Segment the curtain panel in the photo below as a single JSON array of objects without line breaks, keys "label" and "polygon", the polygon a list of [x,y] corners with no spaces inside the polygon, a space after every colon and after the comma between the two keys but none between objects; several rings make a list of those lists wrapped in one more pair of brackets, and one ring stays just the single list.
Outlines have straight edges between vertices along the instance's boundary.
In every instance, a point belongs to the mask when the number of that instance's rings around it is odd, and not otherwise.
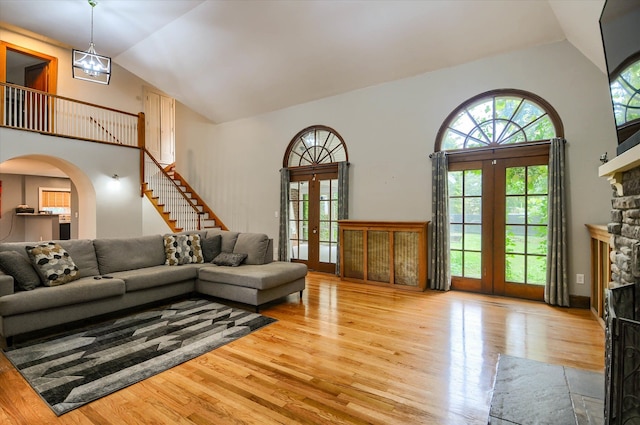
[{"label": "curtain panel", "polygon": [[289,190],[290,172],[288,168],[283,168],[280,172],[280,205],[278,251],[278,261],[290,261],[288,246],[289,248]]},{"label": "curtain panel", "polygon": [[445,152],[436,152],[431,156],[432,160],[432,210],[431,233],[432,239],[431,262],[432,278],[430,284],[431,289],[446,291],[450,289],[451,284],[450,261],[449,209],[448,206],[448,162]]},{"label": "curtain panel", "polygon": [[551,142],[549,161],[549,185],[548,226],[547,253],[547,275],[544,296],[545,302],[551,305],[570,306],[569,293],[569,288],[567,260],[567,231],[565,177],[565,140],[561,138],[553,138]]},{"label": "curtain panel", "polygon": [[[349,203],[349,163],[345,161],[338,163],[338,220],[348,219]],[[336,258],[336,275],[340,275],[340,255],[338,254]],[[339,234],[338,234],[337,246],[340,247]]]}]

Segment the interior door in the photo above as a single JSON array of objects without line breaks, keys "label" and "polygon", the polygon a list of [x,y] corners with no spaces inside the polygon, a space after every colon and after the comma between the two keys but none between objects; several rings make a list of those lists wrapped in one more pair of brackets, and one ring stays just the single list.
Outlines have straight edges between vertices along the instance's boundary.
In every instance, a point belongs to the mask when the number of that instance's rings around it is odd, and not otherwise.
[{"label": "interior door", "polygon": [[337,244],[338,232],[338,187],[337,172],[305,172],[292,175],[289,189],[290,209],[289,226],[291,257],[292,261],[305,263],[310,270],[334,273],[338,254]]},{"label": "interior door", "polygon": [[499,157],[472,161],[459,161],[449,165],[450,254],[451,262],[452,288],[477,292],[538,300],[543,300],[544,285],[546,278],[546,257],[548,186],[548,155],[534,155],[512,158]]},{"label": "interior door", "polygon": [[[40,93],[27,93],[24,105],[25,122],[27,123],[28,128],[41,131],[50,131],[50,121],[48,103],[48,96]],[[49,88],[49,76],[48,74],[49,66],[48,62],[42,62],[31,66],[25,67],[24,72],[25,86],[48,94]]]},{"label": "interior door", "polygon": [[149,90],[145,90],[145,145],[147,149],[151,154],[160,164],[165,165],[172,164],[175,160],[174,116],[174,99]]}]

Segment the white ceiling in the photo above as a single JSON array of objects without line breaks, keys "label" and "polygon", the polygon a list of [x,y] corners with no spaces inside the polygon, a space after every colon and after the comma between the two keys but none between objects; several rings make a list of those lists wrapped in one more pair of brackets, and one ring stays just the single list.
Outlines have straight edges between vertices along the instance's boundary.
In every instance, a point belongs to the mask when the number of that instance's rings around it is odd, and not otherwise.
[{"label": "white ceiling", "polygon": [[[604,72],[605,66],[598,22],[605,0],[236,0],[100,0],[94,11],[94,40],[98,53],[112,57],[114,62],[217,123],[248,117],[345,92],[460,64],[505,52],[567,39]],[[86,0],[0,0],[0,19],[6,24],[38,34],[64,45],[86,50],[89,44],[91,8]]]},{"label": "white ceiling", "polygon": [[[604,71],[604,64],[598,22],[604,0],[344,0],[100,0],[94,11],[94,40],[97,51],[217,123],[255,115],[360,88],[456,65],[504,52],[567,39]],[[89,45],[91,8],[86,0],[0,0],[0,17],[5,22],[79,49],[86,49]]]}]

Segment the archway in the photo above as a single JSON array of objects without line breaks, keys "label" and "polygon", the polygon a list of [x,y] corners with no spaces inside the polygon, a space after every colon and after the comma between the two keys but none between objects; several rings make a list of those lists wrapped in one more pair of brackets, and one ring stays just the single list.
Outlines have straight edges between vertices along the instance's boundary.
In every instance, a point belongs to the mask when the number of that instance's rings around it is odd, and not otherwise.
[{"label": "archway", "polygon": [[[71,182],[72,198],[72,228],[71,237],[75,239],[91,239],[96,237],[96,194],[95,189],[90,179],[75,165],[61,158],[45,155],[30,154],[7,159],[7,162],[16,159],[27,159],[40,162],[56,168],[69,178]],[[36,169],[33,174],[37,175]]]}]

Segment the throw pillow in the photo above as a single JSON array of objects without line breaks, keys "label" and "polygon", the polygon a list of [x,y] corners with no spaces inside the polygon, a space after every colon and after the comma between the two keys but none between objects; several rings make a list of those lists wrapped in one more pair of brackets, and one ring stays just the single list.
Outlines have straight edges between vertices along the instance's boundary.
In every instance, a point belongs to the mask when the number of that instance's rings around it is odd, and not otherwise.
[{"label": "throw pillow", "polygon": [[5,251],[0,253],[0,267],[4,272],[13,277],[15,290],[32,290],[41,284],[40,277],[27,258],[15,251]]},{"label": "throw pillow", "polygon": [[221,251],[221,245],[222,239],[221,235],[216,235],[214,236],[209,236],[201,240],[201,244],[204,260],[204,262],[210,263]]},{"label": "throw pillow", "polygon": [[221,266],[227,266],[236,267],[240,265],[246,258],[248,254],[221,252],[211,263]]},{"label": "throw pillow", "polygon": [[269,243],[269,239],[266,234],[250,233],[239,233],[233,252],[236,253],[246,253],[247,257],[244,264],[260,265],[265,263],[265,257]]},{"label": "throw pillow", "polygon": [[40,275],[42,282],[45,286],[55,286],[64,284],[80,278],[79,270],[66,250],[58,244],[54,242],[45,242],[34,246],[26,246],[26,250],[36,270]]},{"label": "throw pillow", "polygon": [[200,235],[196,234],[168,234],[164,236],[164,242],[166,258],[165,264],[173,266],[194,263],[204,263],[200,241]]}]

